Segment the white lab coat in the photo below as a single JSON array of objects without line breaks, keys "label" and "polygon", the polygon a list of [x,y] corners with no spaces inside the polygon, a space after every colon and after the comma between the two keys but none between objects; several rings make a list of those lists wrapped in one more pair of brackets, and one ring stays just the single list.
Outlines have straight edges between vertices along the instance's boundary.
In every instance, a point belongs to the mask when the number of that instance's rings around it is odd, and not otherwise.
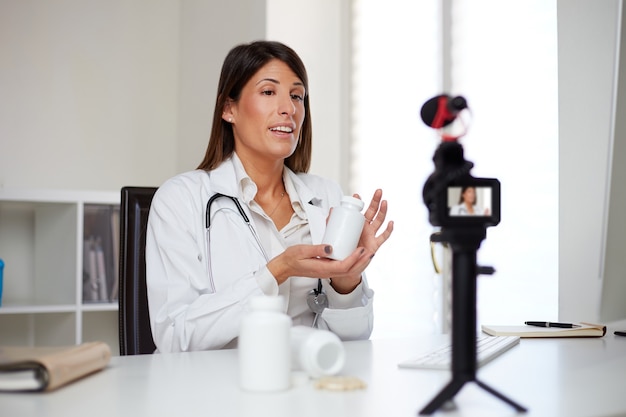
[{"label": "white lab coat", "polygon": [[[239,194],[233,162],[230,158],[210,173],[200,170],[184,173],[167,180],[157,191],[153,199],[149,216],[146,243],[146,270],[151,327],[157,350],[163,352],[215,349],[235,346],[241,318],[246,311],[247,300],[252,296],[264,294],[254,275],[269,272],[266,266],[267,262],[251,232],[230,199],[221,198],[213,202],[211,213],[223,206],[225,216],[211,226],[211,253],[209,258],[205,220],[205,212],[208,199],[216,193],[238,197],[253,226],[254,222],[249,209]],[[328,284],[328,280],[322,280],[330,305],[317,321],[317,327],[330,330],[344,340],[367,339],[371,334],[373,323],[372,294],[363,275],[363,282],[349,295],[338,294]],[[340,187],[330,180],[307,174],[297,174],[287,171],[302,201],[308,218],[312,243],[321,243],[330,207],[339,206],[342,195]],[[213,282],[209,279],[209,262],[212,268]],[[270,260],[279,253],[269,253]],[[303,299],[286,302],[307,302]],[[290,283],[288,279],[281,287]]]}]

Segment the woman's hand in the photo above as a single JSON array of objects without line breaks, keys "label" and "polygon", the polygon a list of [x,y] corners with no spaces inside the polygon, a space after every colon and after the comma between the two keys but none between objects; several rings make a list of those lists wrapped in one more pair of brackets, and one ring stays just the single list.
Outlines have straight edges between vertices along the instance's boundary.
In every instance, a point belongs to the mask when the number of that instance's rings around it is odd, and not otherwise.
[{"label": "woman's hand", "polygon": [[[267,266],[276,279],[279,285],[292,276],[298,276],[316,278],[331,278],[331,284],[336,291],[343,294],[351,293],[360,283],[362,274],[379,248],[390,236],[393,230],[393,221],[389,222],[383,232],[377,236],[378,231],[385,221],[387,212],[387,201],[382,200],[382,190],[375,191],[372,199],[364,214],[366,220],[359,240],[358,247],[348,257],[341,261],[333,260],[326,257],[333,251],[329,245],[295,245],[288,248],[282,253],[270,261]],[[354,194],[355,198],[360,198],[359,194]]]},{"label": "woman's hand", "polygon": [[353,287],[345,292],[351,292],[360,282],[360,276],[370,260],[372,254],[362,247],[358,248],[344,260],[340,261],[327,258],[332,252],[332,247],[324,244],[314,245],[306,245],[302,244],[289,247],[282,253],[268,262],[267,267],[276,279],[279,285],[292,276],[297,276],[315,278],[348,277],[353,277],[351,281],[347,279],[343,286]]},{"label": "woman's hand", "polygon": [[[393,230],[393,221],[389,222],[381,234],[377,236],[376,235],[386,219],[388,205],[386,200],[382,200],[382,190],[378,188],[375,192],[369,205],[364,214],[365,222],[361,236],[358,245],[364,247],[373,254],[374,254],[390,236]],[[358,194],[354,194],[354,197],[361,199]]]},{"label": "woman's hand", "polygon": [[[376,236],[379,230],[385,221],[388,207],[386,200],[382,200],[382,189],[377,189],[374,194],[370,203],[364,214],[365,222],[359,241],[357,251],[361,248],[359,261],[349,271],[344,274],[339,274],[332,276],[331,284],[336,291],[340,293],[350,293],[361,281],[361,276],[367,266],[379,248],[390,236],[393,230],[393,223],[391,220],[380,235]],[[353,197],[361,199],[358,194],[354,194]]]}]

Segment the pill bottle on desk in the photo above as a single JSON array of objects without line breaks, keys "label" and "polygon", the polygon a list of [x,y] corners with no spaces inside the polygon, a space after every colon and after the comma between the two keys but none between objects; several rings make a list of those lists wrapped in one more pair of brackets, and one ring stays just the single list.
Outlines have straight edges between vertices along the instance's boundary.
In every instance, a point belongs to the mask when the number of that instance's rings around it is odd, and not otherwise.
[{"label": "pill bottle on desk", "polygon": [[312,378],[335,375],[343,369],[345,362],[345,349],[343,344],[337,335],[327,330],[320,329],[299,325],[292,327],[291,331],[292,361],[292,366],[293,370],[300,370],[305,372]]},{"label": "pill bottle on desk", "polygon": [[330,216],[322,242],[332,246],[332,253],[327,257],[337,260],[343,260],[353,252],[356,248],[364,225],[365,219],[361,211],[364,206],[363,201],[357,198],[349,196],[344,196],[341,200],[341,206],[333,208]]},{"label": "pill bottle on desk", "polygon": [[292,323],[291,318],[283,312],[284,302],[284,296],[256,296],[250,298],[248,306],[250,310],[242,319],[238,341],[239,373],[240,386],[243,390],[257,392],[270,392],[287,390],[291,384],[290,330]]}]

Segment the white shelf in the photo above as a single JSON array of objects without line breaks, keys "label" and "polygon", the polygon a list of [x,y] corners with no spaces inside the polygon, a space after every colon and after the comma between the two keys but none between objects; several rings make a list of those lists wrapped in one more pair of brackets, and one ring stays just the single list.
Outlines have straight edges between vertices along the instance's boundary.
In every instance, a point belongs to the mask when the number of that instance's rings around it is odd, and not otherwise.
[{"label": "white shelf", "polygon": [[76,305],[72,304],[64,305],[29,305],[15,306],[7,305],[3,304],[0,308],[0,315],[21,314],[36,314],[55,313],[59,313],[76,312]]},{"label": "white shelf", "polygon": [[118,305],[117,301],[110,303],[83,303],[81,307],[82,311],[98,312],[99,311],[118,311]]},{"label": "white shelf", "polygon": [[[95,205],[112,211],[119,206],[120,192],[35,189],[0,188],[0,258],[4,260],[4,287],[0,309],[0,332],[3,344],[50,345],[74,344],[97,339],[107,341],[115,353],[118,349],[117,328],[117,301],[83,302],[83,250],[85,234],[90,232],[95,222],[91,216]],[[117,266],[111,256],[114,250],[109,249],[107,279],[111,279],[108,274],[117,273]],[[108,225],[111,232],[116,228]],[[86,214],[90,221],[86,225]]]},{"label": "white shelf", "polygon": [[30,202],[41,203],[67,203],[71,204],[80,203],[109,204],[119,204],[120,200],[120,192],[100,191],[57,190],[49,189],[33,189],[11,188],[0,187],[0,201]]}]

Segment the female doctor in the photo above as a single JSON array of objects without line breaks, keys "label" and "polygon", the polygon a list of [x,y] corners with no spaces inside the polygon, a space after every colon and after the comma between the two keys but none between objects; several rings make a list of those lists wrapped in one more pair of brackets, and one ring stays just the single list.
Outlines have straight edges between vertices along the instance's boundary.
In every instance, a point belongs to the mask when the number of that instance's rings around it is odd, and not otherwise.
[{"label": "female doctor", "polygon": [[311,157],[312,133],[307,74],[302,61],[292,49],[278,42],[258,41],[237,46],[227,54],[221,71],[210,139],[204,159],[196,170],[178,175],[166,181],[155,194],[149,216],[146,246],[147,283],[151,326],[158,352],[216,349],[236,346],[240,322],[250,297],[263,294],[270,296],[282,295],[285,301],[284,310],[292,319],[294,325],[307,325],[330,330],[344,340],[369,338],[373,326],[372,291],[367,284],[364,271],[379,248],[392,234],[392,221],[377,235],[386,218],[387,204],[382,198],[382,191],[377,189],[364,213],[366,221],[357,249],[341,262],[324,257],[332,252],[332,247],[321,243],[330,209],[339,205],[343,192],[335,182],[308,173]]}]

